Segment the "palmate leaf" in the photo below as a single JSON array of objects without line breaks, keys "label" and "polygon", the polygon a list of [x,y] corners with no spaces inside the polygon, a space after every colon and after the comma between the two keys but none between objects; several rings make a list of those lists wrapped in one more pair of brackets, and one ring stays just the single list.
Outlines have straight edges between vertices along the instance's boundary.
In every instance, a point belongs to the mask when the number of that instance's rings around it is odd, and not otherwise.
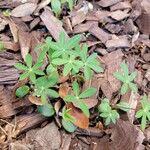
[{"label": "palmate leaf", "polygon": [[123,83],[122,87],[121,88],[121,95],[125,94],[128,90],[129,88],[128,84],[127,83]]},{"label": "palmate leaf", "polygon": [[67,102],[72,102],[76,100],[76,97],[72,95],[68,95],[64,97],[64,100]]},{"label": "palmate leaf", "polygon": [[90,68],[91,67],[85,66],[84,67],[84,75],[86,80],[90,80],[91,76],[92,78],[93,72]]},{"label": "palmate leaf", "polygon": [[80,98],[82,99],[87,98],[95,94],[96,93],[96,89],[94,88],[90,88],[86,90],[79,95],[79,99]]},{"label": "palmate leaf", "polygon": [[59,96],[58,92],[56,92],[56,91],[51,89],[47,89],[46,92],[47,95],[54,98],[58,98]]},{"label": "palmate leaf", "polygon": [[29,68],[24,65],[20,63],[16,63],[15,66],[16,69],[21,70],[29,70],[27,69]]},{"label": "palmate leaf", "polygon": [[141,118],[143,115],[143,110],[141,108],[138,112],[137,110],[135,117],[137,118]]},{"label": "palmate leaf", "polygon": [[129,81],[133,81],[136,77],[137,76],[137,72],[132,72],[134,73],[131,73],[129,77]]},{"label": "palmate leaf", "polygon": [[47,104],[40,106],[38,106],[38,110],[40,113],[46,117],[50,117],[54,115],[55,112],[53,107],[52,106],[52,105],[47,103]]},{"label": "palmate leaf", "polygon": [[29,75],[29,73],[27,72],[22,74],[21,74],[19,78],[19,80],[23,80],[27,78]]},{"label": "palmate leaf", "polygon": [[120,65],[121,67],[121,68],[124,73],[125,77],[128,77],[129,72],[128,67],[128,65],[124,62]]},{"label": "palmate leaf", "polygon": [[70,73],[73,68],[72,64],[68,63],[69,64],[64,65],[63,75],[66,76]]},{"label": "palmate leaf", "polygon": [[21,98],[28,94],[30,89],[28,86],[25,85],[20,87],[16,90],[16,95],[17,97]]},{"label": "palmate leaf", "polygon": [[79,91],[80,92],[78,83],[75,81],[74,81],[72,85],[74,94],[77,96],[79,95]]},{"label": "palmate leaf", "polygon": [[62,124],[65,130],[71,133],[75,131],[77,128],[74,124],[69,121],[62,119]]},{"label": "palmate leaf", "polygon": [[58,18],[59,14],[60,16],[61,10],[61,4],[59,0],[52,0],[51,3],[52,9]]},{"label": "palmate leaf", "polygon": [[81,41],[81,36],[80,35],[76,35],[74,36],[68,40],[65,47],[67,48],[65,49],[72,49],[76,47],[78,44],[79,46],[80,39]]},{"label": "palmate leaf", "polygon": [[114,74],[115,78],[116,78],[121,81],[124,82],[126,81],[123,75],[119,72],[115,72]]},{"label": "palmate leaf", "polygon": [[138,89],[137,85],[131,82],[129,84],[130,89],[134,92],[137,93]]},{"label": "palmate leaf", "polygon": [[147,122],[146,115],[147,114],[143,114],[141,122],[141,127],[143,131],[146,127]]},{"label": "palmate leaf", "polygon": [[126,112],[130,110],[131,109],[128,103],[122,101],[116,105],[119,109],[125,111]]},{"label": "palmate leaf", "polygon": [[87,106],[82,100],[78,100],[77,103],[78,101],[79,107],[86,116],[89,117],[90,115],[90,114],[89,110]]},{"label": "palmate leaf", "polygon": [[27,54],[25,58],[25,62],[30,69],[32,66],[32,56],[29,54]]}]

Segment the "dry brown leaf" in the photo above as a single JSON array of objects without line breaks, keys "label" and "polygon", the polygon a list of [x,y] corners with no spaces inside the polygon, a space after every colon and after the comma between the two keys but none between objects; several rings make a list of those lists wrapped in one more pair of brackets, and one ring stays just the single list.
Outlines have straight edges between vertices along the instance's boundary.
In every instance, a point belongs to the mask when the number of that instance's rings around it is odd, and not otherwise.
[{"label": "dry brown leaf", "polygon": [[60,100],[59,100],[55,103],[54,108],[57,115],[62,105],[62,101]]},{"label": "dry brown leaf", "polygon": [[37,4],[33,3],[25,3],[21,5],[20,5],[12,10],[11,15],[11,16],[16,17],[22,17],[30,15],[33,13],[37,6]]},{"label": "dry brown leaf", "polygon": [[18,43],[9,42],[7,41],[3,41],[3,42],[5,49],[11,50],[16,52],[16,51],[20,50],[18,49],[20,48]]},{"label": "dry brown leaf", "polygon": [[[135,126],[129,122],[128,121],[118,120],[117,124],[111,129],[112,134],[111,137],[112,142],[111,140],[109,147],[109,150],[138,150],[138,147],[142,147],[142,143],[144,138],[144,136],[142,132],[135,127],[137,126]],[[143,150],[145,149],[140,149]]]},{"label": "dry brown leaf", "polygon": [[72,123],[79,127],[84,129],[88,128],[89,122],[89,118],[85,116],[87,115],[82,114],[84,113],[83,112],[82,113],[80,109],[79,111],[79,109],[75,107],[70,103],[71,104],[67,104],[67,108],[72,110],[69,111],[69,114],[75,118],[75,122]]},{"label": "dry brown leaf", "polygon": [[59,95],[62,99],[69,94],[70,89],[71,89],[68,84],[67,82],[62,84],[59,86]]},{"label": "dry brown leaf", "polygon": [[18,36],[18,30],[17,26],[13,21],[9,21],[9,25],[11,33],[12,33],[13,37],[15,43],[19,41]]},{"label": "dry brown leaf", "polygon": [[29,52],[31,45],[31,35],[27,32],[25,32],[21,30],[20,29],[18,33],[19,37],[19,40],[21,51],[22,58],[25,59],[26,56]]},{"label": "dry brown leaf", "polygon": [[41,100],[42,99],[31,95],[28,96],[29,101],[33,104],[39,105],[43,105]]}]

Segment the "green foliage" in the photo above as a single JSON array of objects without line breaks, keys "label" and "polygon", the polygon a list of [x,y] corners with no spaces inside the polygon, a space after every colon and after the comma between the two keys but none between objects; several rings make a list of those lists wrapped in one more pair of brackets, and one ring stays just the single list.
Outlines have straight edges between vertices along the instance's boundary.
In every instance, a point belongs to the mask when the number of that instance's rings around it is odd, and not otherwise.
[{"label": "green foliage", "polygon": [[15,64],[15,66],[18,70],[22,70],[24,72],[21,76],[20,74],[20,78],[18,79],[23,80],[29,77],[32,82],[34,83],[36,80],[36,75],[44,75],[44,72],[39,69],[42,65],[43,64],[42,62],[36,63],[36,64],[32,66],[32,58],[30,54],[27,54],[25,60],[26,66],[20,63]]},{"label": "green foliage", "polygon": [[[85,81],[86,80],[91,78],[94,71],[98,73],[104,70],[98,65],[100,65],[97,58],[97,54],[95,53],[91,55],[88,54],[88,48],[85,44],[81,49],[80,44],[80,39],[81,39],[80,35],[76,35],[71,38],[66,37],[65,33],[60,33],[59,38],[56,42],[52,41],[52,37],[47,37],[44,43],[38,45],[35,50],[39,50],[39,54],[35,64],[33,64],[31,55],[28,53],[25,59],[25,64],[19,63],[16,64],[15,67],[23,72],[20,76],[20,80],[29,79],[30,90],[32,93],[32,95],[41,99],[43,105],[37,106],[39,112],[43,115],[47,117],[54,115],[53,103],[49,105],[49,101],[59,97],[58,91],[59,85],[59,80],[62,75],[69,77],[69,82],[73,80],[73,79],[78,80],[77,76],[85,77]],[[87,98],[95,94],[96,90],[95,88],[90,88],[80,93],[80,88],[78,83],[75,80],[72,84],[73,93],[64,97],[65,104],[72,102],[73,104],[77,104],[83,113],[88,117],[90,116],[89,110],[85,102]],[[62,124],[65,129],[69,132],[74,132],[77,127],[72,123],[76,120],[69,113],[70,109],[65,109],[65,105],[62,114]],[[25,90],[20,87],[18,95],[25,95]],[[47,57],[49,62],[44,68],[43,62]],[[41,66],[44,71],[40,70]]]},{"label": "green foliage", "polygon": [[69,7],[70,10],[72,11],[74,4],[74,0],[51,0],[51,6],[53,11],[57,17],[59,17],[61,13],[62,7],[61,9],[61,5],[64,3],[67,3]]},{"label": "green foliage", "polygon": [[54,115],[55,112],[53,106],[52,105],[47,103],[47,104],[39,106],[38,107],[38,111],[43,115],[46,117],[50,117]]},{"label": "green foliage", "polygon": [[25,85],[20,87],[16,90],[16,95],[17,97],[21,98],[28,94],[30,89],[28,86]]},{"label": "green foliage", "polygon": [[137,73],[135,72],[134,72],[130,74],[129,73],[128,67],[127,64],[123,63],[122,62],[121,67],[122,71],[120,72],[115,72],[114,75],[117,79],[123,82],[123,84],[121,88],[121,95],[125,94],[126,92],[127,94],[129,87],[133,92],[137,92],[138,90],[138,88],[136,84],[134,83],[133,82],[133,81],[136,77]]},{"label": "green foliage", "polygon": [[[105,98],[105,100],[104,98],[98,108],[99,114],[100,112],[100,117],[104,118],[105,122],[105,125],[109,125],[111,122],[115,124],[119,117],[119,112],[118,114],[117,110],[112,109],[110,105],[109,100]],[[128,111],[130,108],[128,104],[129,103],[123,102],[119,102],[121,103],[117,104],[117,108],[122,110],[124,111]]]},{"label": "green foliage", "polygon": [[82,50],[78,49],[80,50],[78,52],[81,59],[84,65],[83,66],[84,73],[85,79],[89,80],[91,77],[93,73],[94,70],[97,74],[98,73],[103,72],[103,68],[99,66],[101,65],[100,64],[98,60],[97,59],[97,54],[95,53],[91,54],[93,55],[88,56],[88,48],[86,44],[84,44]]},{"label": "green foliage", "polygon": [[56,83],[57,81],[52,80],[55,78],[51,78],[47,79],[44,75],[44,77],[41,77],[36,80],[34,88],[34,92],[33,94],[34,96],[41,97],[41,99],[43,103],[47,103],[47,100],[48,96],[55,98],[59,97],[59,95],[56,91],[52,89]]},{"label": "green foliage", "polygon": [[75,80],[72,85],[73,90],[74,94],[72,95],[68,95],[64,97],[64,100],[67,102],[71,102],[76,103],[80,106],[79,107],[88,118],[90,114],[89,111],[89,110],[84,101],[84,99],[89,97],[96,93],[96,89],[94,88],[90,88],[86,90],[81,93],[80,92],[79,86],[77,82]]},{"label": "green foliage", "polygon": [[3,42],[0,42],[0,52],[2,49],[3,51],[5,47]]},{"label": "green foliage", "polygon": [[150,121],[150,102],[149,102],[147,97],[146,94],[145,94],[140,102],[141,104],[141,109],[137,111],[135,117],[139,119],[140,117],[141,119],[141,127],[143,131],[146,127],[147,121]]},{"label": "green foliage", "polygon": [[74,132],[77,128],[72,122],[76,121],[75,120],[75,118],[74,118],[68,113],[70,110],[71,109],[66,109],[64,106],[62,113],[62,124],[65,130],[69,132]]}]

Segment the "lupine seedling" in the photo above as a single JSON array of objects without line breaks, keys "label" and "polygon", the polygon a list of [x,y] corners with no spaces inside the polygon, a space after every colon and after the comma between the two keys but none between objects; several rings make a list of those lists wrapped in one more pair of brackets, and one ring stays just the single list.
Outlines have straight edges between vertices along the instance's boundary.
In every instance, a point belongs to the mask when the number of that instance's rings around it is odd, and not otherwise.
[{"label": "lupine seedling", "polygon": [[150,121],[150,102],[149,102],[147,97],[146,94],[145,94],[140,102],[141,104],[141,109],[137,111],[135,116],[137,119],[141,118],[141,128],[143,131],[146,127],[147,121]]},{"label": "lupine seedling", "polygon": [[73,123],[75,120],[76,119],[69,114],[70,109],[66,109],[65,106],[62,111],[62,124],[65,130],[69,132],[74,132],[77,128]]},{"label": "lupine seedling", "polygon": [[117,72],[114,73],[114,77],[119,80],[123,82],[121,89],[121,95],[122,95],[128,92],[129,88],[134,92],[136,93],[138,90],[138,88],[136,84],[134,83],[133,82],[133,81],[136,77],[137,73],[135,72],[131,72],[133,73],[129,74],[128,66],[127,64],[123,62],[120,66],[121,66],[121,71]]},{"label": "lupine seedling", "polygon": [[[110,125],[108,124],[113,123],[115,124],[119,117],[120,117],[118,112],[117,111],[117,110],[112,109],[112,107],[110,105],[109,100],[105,98],[105,100],[104,98],[98,108],[99,114],[100,112],[100,117],[104,118],[105,121],[105,125]],[[116,105],[118,109],[120,109],[124,111],[128,111],[130,108],[128,104],[129,103],[124,102],[120,102],[120,103]]]},{"label": "lupine seedling", "polygon": [[33,94],[34,96],[41,97],[41,99],[44,104],[48,102],[47,101],[48,96],[53,97],[51,98],[55,98],[59,97],[59,94],[53,89],[52,89],[56,83],[57,81],[56,82],[52,80],[54,79],[53,78],[47,79],[46,78],[44,75],[43,77],[41,77],[36,80]]},{"label": "lupine seedling", "polygon": [[61,9],[62,4],[67,3],[69,7],[70,10],[72,11],[74,4],[74,0],[51,0],[51,4],[52,10],[55,14],[58,18],[59,17],[61,13],[62,7]]},{"label": "lupine seedling", "polygon": [[67,103],[68,102],[76,103],[85,115],[88,117],[90,116],[89,110],[87,106],[84,101],[84,99],[85,99],[91,96],[96,93],[96,89],[94,88],[89,88],[81,93],[80,92],[79,84],[75,81],[74,81],[72,85],[73,91],[73,95],[68,95],[64,97],[64,99]]},{"label": "lupine seedling", "polygon": [[88,56],[88,48],[86,44],[84,44],[82,50],[79,51],[81,52],[78,51],[80,57],[83,63],[83,69],[84,75],[86,80],[89,80],[92,76],[94,70],[97,74],[98,73],[103,72],[103,69],[100,65],[100,64],[97,59],[97,54],[95,53],[91,54],[93,55]]},{"label": "lupine seedling", "polygon": [[27,54],[25,60],[26,66],[23,64],[19,63],[15,64],[15,67],[19,70],[25,71],[24,72],[21,76],[20,74],[20,78],[18,79],[23,80],[29,77],[32,82],[34,83],[36,80],[36,75],[44,75],[44,72],[39,69],[43,64],[42,62],[38,63],[34,65],[32,65],[32,58],[30,54]]}]

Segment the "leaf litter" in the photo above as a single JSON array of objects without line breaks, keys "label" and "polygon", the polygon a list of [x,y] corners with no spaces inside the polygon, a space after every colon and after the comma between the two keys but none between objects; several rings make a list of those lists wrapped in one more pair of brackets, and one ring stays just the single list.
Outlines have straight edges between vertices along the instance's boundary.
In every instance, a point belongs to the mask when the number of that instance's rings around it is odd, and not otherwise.
[{"label": "leaf litter", "polygon": [[[38,149],[38,147],[45,149],[60,149],[64,150],[83,149],[103,149],[114,150],[149,149],[149,121],[146,128],[143,132],[140,127],[140,120],[135,118],[135,114],[142,108],[140,102],[144,93],[148,95],[148,101],[150,101],[150,43],[149,34],[150,36],[150,15],[149,11],[150,5],[149,0],[129,1],[114,0],[78,1],[75,4],[71,12],[65,2],[62,6],[62,11],[60,17],[57,17],[53,14],[50,2],[46,0],[42,1],[34,0],[18,1],[4,1],[0,2],[0,43],[3,43],[0,53],[0,118],[5,121],[0,120],[0,141],[2,149],[9,147],[10,150],[21,148],[22,149]],[[77,78],[81,86],[81,92],[91,87],[95,87],[97,92],[91,97],[83,100],[89,110],[90,114],[90,119],[81,111],[77,103],[71,103],[68,105],[62,99],[66,96],[71,94],[71,83],[75,77],[65,76],[61,75],[59,78],[59,83],[55,88],[61,97],[55,99],[49,98],[50,105],[54,106],[58,118],[55,124],[53,117],[48,118],[40,115],[37,111],[36,105],[41,106],[41,98],[32,95],[32,90],[29,95],[22,98],[18,98],[13,94],[18,84],[19,71],[13,67],[16,62],[24,62],[26,55],[30,52],[35,65],[40,52],[34,50],[38,44],[43,43],[45,38],[51,36],[54,40],[58,41],[60,32],[64,32],[67,39],[79,33],[81,36],[81,44],[88,43],[89,49],[88,53],[91,54],[95,52],[99,55],[99,60],[102,64],[104,71],[103,73],[95,73],[92,79],[84,82],[80,76]],[[112,107],[121,102],[128,102],[131,108],[127,113],[119,111],[120,117],[116,124],[112,124],[105,126],[103,119],[99,117],[97,109],[103,98],[107,98]],[[114,73],[121,70],[120,66],[122,62],[127,62],[129,69],[129,73],[136,71],[137,75],[133,82],[137,84],[138,89],[138,93],[129,90],[125,95],[120,95],[120,89],[123,83],[114,77]],[[70,109],[69,114],[73,116],[76,120],[73,124],[79,128],[72,134],[65,133],[63,129],[59,129],[61,124],[60,112],[64,106]],[[48,65],[48,57],[46,54],[42,68]],[[27,81],[21,81],[21,85],[28,85]],[[10,17],[6,12],[10,12]],[[63,139],[63,135],[68,138]],[[102,127],[98,126],[100,123]]]}]

